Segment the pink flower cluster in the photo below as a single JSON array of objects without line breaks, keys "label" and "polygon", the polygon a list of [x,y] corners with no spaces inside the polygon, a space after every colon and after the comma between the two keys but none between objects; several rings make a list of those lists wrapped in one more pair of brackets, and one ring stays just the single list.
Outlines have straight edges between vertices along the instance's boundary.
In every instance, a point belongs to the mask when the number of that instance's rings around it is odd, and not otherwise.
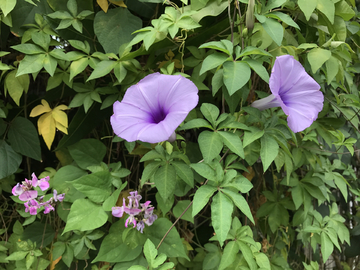
[{"label": "pink flower cluster", "polygon": [[32,180],[25,179],[22,184],[18,183],[17,185],[13,187],[12,192],[14,196],[19,196],[20,200],[25,202],[24,204],[25,208],[25,212],[29,212],[32,215],[36,215],[39,208],[44,207],[44,214],[48,213],[55,210],[54,206],[56,201],[63,201],[65,194],[60,194],[58,195],[56,190],[53,191],[53,196],[48,201],[44,201],[44,196],[38,197],[38,192],[32,188],[39,187],[43,192],[49,188],[49,184],[48,182],[50,178],[48,176],[39,180],[33,172],[32,176]]},{"label": "pink flower cluster", "polygon": [[133,228],[135,228],[142,233],[145,226],[145,224],[149,226],[153,224],[153,222],[157,219],[157,215],[153,214],[154,207],[150,206],[151,201],[147,201],[143,204],[140,204],[140,200],[142,199],[142,196],[137,194],[137,191],[131,192],[130,193],[131,196],[128,196],[129,203],[126,207],[125,198],[123,200],[123,206],[119,207],[112,207],[112,215],[119,218],[123,216],[124,212],[130,216],[126,219],[125,227],[133,223]]}]

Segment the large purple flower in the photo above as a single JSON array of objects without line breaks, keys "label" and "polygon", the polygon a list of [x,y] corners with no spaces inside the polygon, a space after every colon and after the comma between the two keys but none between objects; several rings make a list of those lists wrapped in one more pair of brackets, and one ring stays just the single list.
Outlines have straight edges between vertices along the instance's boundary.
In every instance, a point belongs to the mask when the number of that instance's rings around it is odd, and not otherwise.
[{"label": "large purple flower", "polygon": [[155,143],[167,140],[175,140],[175,130],[187,116],[190,111],[198,104],[198,89],[190,80],[185,78],[180,75],[164,75],[159,73],[155,73],[147,76],[137,83],[128,89],[122,101],[115,102],[113,107],[114,113],[111,117],[111,124],[115,134],[129,142],[139,140],[144,142]]},{"label": "large purple flower", "polygon": [[254,102],[250,106],[263,110],[268,108],[281,106],[285,114],[288,115],[287,121],[290,128],[294,133],[302,131],[308,127],[317,119],[318,113],[322,110],[324,99],[323,93],[319,91],[320,85],[309,75],[306,72],[302,65],[290,55],[284,55],[276,58],[272,71],[269,82],[270,89],[272,93],[270,96]]}]

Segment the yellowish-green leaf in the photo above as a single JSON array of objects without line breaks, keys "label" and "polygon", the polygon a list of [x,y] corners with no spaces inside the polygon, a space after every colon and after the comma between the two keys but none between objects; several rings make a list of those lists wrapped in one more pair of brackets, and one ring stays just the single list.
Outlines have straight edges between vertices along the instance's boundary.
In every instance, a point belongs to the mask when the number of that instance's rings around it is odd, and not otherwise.
[{"label": "yellowish-green leaf", "polygon": [[29,75],[25,74],[16,77],[16,74],[17,70],[13,70],[6,76],[5,81],[5,87],[6,91],[8,91],[10,95],[17,105],[19,106],[20,99],[24,91],[27,92],[30,82]]},{"label": "yellowish-green leaf", "polygon": [[51,109],[47,101],[43,99],[41,101],[42,105],[38,105],[34,108],[33,109],[30,114],[30,117],[35,117],[40,115],[44,113],[51,112]]},{"label": "yellowish-green leaf", "polygon": [[[54,108],[52,112],[52,116],[55,120],[57,122],[66,128],[68,127],[68,121],[67,114],[64,112],[62,111],[67,109],[69,108],[65,105],[60,105],[55,108]],[[66,132],[65,132],[66,134],[68,133]]]},{"label": "yellowish-green leaf", "polygon": [[52,116],[52,112],[50,111],[41,116],[38,121],[38,127],[39,135],[43,135],[42,136],[48,148],[50,149],[55,137],[56,128],[56,124],[54,119]]},{"label": "yellowish-green leaf", "polygon": [[35,117],[43,114],[38,120],[38,129],[39,135],[42,135],[45,142],[48,148],[50,149],[55,137],[56,128],[66,134],[67,134],[68,120],[66,113],[62,111],[69,108],[65,105],[60,105],[51,110],[50,106],[46,100],[42,99],[41,101],[42,105],[37,106],[30,112],[30,117]]},{"label": "yellowish-green leaf", "polygon": [[99,5],[104,12],[107,13],[108,7],[108,0],[97,0],[98,5]]},{"label": "yellowish-green leaf", "polygon": [[124,2],[123,0],[109,0],[111,3],[121,7],[127,8],[127,7]]}]

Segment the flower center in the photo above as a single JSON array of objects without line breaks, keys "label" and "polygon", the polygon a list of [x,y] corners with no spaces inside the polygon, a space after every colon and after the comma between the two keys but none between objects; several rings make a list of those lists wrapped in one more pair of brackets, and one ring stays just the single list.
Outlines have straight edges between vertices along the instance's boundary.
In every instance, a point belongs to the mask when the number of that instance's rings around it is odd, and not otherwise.
[{"label": "flower center", "polygon": [[153,111],[152,113],[152,117],[153,123],[156,123],[157,124],[164,120],[166,118],[167,114],[164,110],[163,108],[158,108],[158,109]]}]

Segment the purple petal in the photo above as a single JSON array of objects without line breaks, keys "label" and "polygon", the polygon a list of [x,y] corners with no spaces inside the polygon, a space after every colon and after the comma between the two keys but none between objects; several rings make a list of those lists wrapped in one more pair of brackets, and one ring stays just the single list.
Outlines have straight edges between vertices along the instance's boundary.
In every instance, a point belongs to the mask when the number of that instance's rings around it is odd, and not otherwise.
[{"label": "purple petal", "polygon": [[141,232],[142,234],[143,232],[143,228],[144,230],[145,225],[143,221],[139,221],[137,224],[137,230]]},{"label": "purple petal", "polygon": [[190,110],[191,110],[198,104],[198,90],[194,84],[189,80],[179,75],[166,75],[155,73],[147,76],[138,83],[130,87],[127,91],[122,101],[114,103],[114,114],[111,118],[111,124],[116,134],[128,141],[140,140],[145,142],[154,143],[160,142],[168,139],[173,134],[175,130],[186,117]]},{"label": "purple petal", "polygon": [[116,217],[120,217],[119,218],[123,216],[124,210],[124,206],[120,206],[122,207],[112,207],[112,215]]},{"label": "purple petal", "polygon": [[22,193],[19,197],[20,200],[22,201],[26,201],[31,200],[37,198],[38,194],[38,192],[34,190],[28,190],[30,191],[26,191]]},{"label": "purple petal", "polygon": [[44,191],[49,188],[49,184],[48,182],[41,179],[39,182],[39,186],[42,191]]},{"label": "purple petal", "polygon": [[35,174],[36,173],[32,173],[32,185],[33,187],[37,187],[38,183],[38,179]]},{"label": "purple petal", "polygon": [[251,106],[256,108],[260,110],[263,110],[274,107],[278,107],[281,106],[282,102],[279,101],[277,97],[276,97],[272,94],[265,98],[263,98],[259,100],[254,101],[251,105]]},{"label": "purple petal", "polygon": [[132,208],[124,207],[125,214],[126,213],[130,215],[134,215],[133,216],[137,215],[143,211],[141,210],[136,208]]},{"label": "purple petal", "polygon": [[20,195],[25,191],[21,188],[23,187],[19,184],[21,183],[17,183],[17,185],[13,187],[12,192],[13,195],[16,196]]},{"label": "purple petal", "polygon": [[152,215],[145,220],[145,223],[149,226],[151,226],[156,219],[157,219],[157,215],[154,214]]}]

